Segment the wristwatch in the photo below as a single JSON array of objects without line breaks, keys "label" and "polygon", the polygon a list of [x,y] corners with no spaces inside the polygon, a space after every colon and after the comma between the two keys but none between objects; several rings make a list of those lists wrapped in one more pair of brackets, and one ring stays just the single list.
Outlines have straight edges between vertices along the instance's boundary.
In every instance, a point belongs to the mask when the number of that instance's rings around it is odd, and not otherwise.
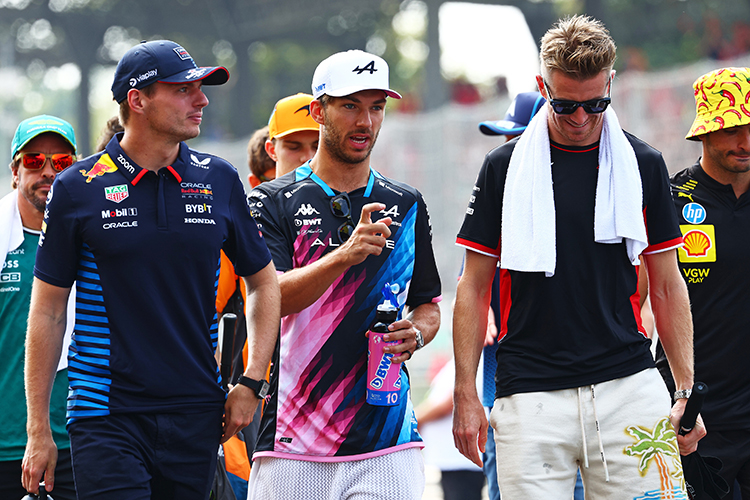
[{"label": "wristwatch", "polygon": [[425,344],[423,335],[419,329],[414,328],[415,332],[415,337],[417,344],[415,351],[416,350],[418,350],[424,347]]},{"label": "wristwatch", "polygon": [[678,399],[688,399],[692,393],[692,389],[686,389],[682,390],[678,390],[674,392],[674,396],[673,397],[675,401]]},{"label": "wristwatch", "polygon": [[258,398],[258,399],[262,399],[266,397],[269,393],[270,385],[267,381],[263,379],[259,380],[255,380],[248,377],[241,375],[238,381],[239,384],[247,387],[253,390]]}]

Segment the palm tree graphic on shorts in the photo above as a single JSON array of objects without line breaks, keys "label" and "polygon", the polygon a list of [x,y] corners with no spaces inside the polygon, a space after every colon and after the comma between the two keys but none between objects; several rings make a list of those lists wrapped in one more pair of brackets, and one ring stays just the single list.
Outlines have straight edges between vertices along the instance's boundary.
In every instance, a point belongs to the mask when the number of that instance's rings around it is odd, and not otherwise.
[{"label": "palm tree graphic on shorts", "polygon": [[[660,478],[660,490],[650,491],[643,496],[634,498],[634,500],[643,500],[662,499],[679,500],[688,498],[685,492],[684,480],[676,437],[673,427],[667,416],[657,421],[653,430],[637,426],[628,426],[625,431],[637,441],[632,445],[625,447],[623,451],[628,456],[639,457],[638,469],[641,476],[645,476],[652,461],[656,464]],[[668,465],[671,460],[672,466]]]}]

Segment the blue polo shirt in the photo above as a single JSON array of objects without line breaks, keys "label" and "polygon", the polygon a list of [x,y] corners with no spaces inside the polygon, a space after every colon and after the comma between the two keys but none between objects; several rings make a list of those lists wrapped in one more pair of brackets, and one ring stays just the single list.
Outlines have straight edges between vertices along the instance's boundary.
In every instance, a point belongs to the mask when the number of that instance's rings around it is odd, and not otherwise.
[{"label": "blue polo shirt", "polygon": [[243,186],[234,167],[221,158],[191,150],[182,142],[176,162],[155,172],[141,168],[119,147],[120,134],[110,142],[104,151],[83,160],[58,175],[49,194],[34,273],[37,278],[55,286],[70,287],[75,280],[77,291],[75,331],[69,352],[69,376],[68,421],[113,413],[197,411],[220,407],[225,400],[214,355],[217,339],[215,300],[221,249],[229,256],[240,276],[252,275],[270,263],[270,254],[249,210]]}]

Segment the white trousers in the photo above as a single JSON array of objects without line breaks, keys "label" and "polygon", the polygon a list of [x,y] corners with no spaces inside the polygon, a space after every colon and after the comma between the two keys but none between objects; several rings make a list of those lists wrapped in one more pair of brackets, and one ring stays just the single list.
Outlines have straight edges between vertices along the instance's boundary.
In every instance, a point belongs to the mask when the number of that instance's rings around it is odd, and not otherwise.
[{"label": "white trousers", "polygon": [[669,419],[671,401],[665,386],[656,369],[648,369],[630,376],[585,387],[546,392],[522,393],[497,399],[493,407],[490,420],[495,432],[498,479],[502,500],[571,500],[578,471],[580,466],[586,500],[653,499],[687,499],[676,435]]}]

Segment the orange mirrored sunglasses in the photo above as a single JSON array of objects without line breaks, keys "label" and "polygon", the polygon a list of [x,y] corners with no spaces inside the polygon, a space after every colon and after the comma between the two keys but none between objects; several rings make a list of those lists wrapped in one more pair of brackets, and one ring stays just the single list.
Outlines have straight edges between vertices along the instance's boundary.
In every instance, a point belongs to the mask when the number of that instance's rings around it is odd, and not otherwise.
[{"label": "orange mirrored sunglasses", "polygon": [[25,168],[31,170],[37,170],[42,169],[47,159],[50,159],[52,165],[55,170],[61,171],[69,167],[75,162],[75,158],[73,155],[66,153],[47,154],[39,152],[25,152],[18,155],[22,158],[22,163]]}]

